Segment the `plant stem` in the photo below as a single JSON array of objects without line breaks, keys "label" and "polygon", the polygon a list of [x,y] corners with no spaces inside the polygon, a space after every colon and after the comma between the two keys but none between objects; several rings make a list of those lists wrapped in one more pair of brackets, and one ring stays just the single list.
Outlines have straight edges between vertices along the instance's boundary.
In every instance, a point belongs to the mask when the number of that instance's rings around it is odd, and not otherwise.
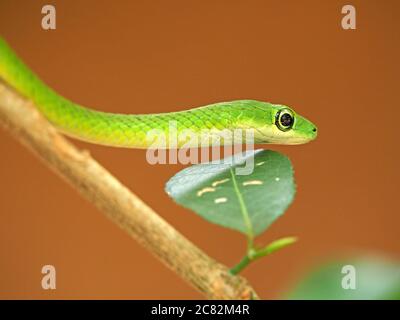
[{"label": "plant stem", "polygon": [[297,241],[297,237],[286,237],[274,241],[265,247],[259,249],[255,248],[252,239],[248,238],[250,247],[247,252],[247,253],[238,264],[231,268],[230,271],[231,274],[236,275],[246,267],[252,262],[263,257],[271,254]]},{"label": "plant stem", "polygon": [[246,255],[247,256],[244,256],[240,262],[230,269],[230,273],[234,275],[235,275],[242,271],[252,260]]}]

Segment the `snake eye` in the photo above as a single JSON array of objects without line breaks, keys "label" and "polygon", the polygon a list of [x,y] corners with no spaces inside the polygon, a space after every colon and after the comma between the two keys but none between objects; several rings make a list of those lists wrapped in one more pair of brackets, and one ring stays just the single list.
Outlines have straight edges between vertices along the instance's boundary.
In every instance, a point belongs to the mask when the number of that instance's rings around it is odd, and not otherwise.
[{"label": "snake eye", "polygon": [[278,111],[275,117],[275,123],[277,126],[281,131],[286,131],[290,130],[293,126],[295,120],[293,111],[287,108],[285,108]]}]

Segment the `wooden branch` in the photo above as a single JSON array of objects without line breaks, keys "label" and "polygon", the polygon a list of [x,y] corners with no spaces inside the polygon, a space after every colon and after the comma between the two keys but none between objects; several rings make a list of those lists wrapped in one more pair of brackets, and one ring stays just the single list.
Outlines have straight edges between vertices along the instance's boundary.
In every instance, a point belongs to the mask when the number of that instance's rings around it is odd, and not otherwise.
[{"label": "wooden branch", "polygon": [[17,140],[27,147],[51,168],[67,181],[113,221],[150,251],[166,265],[210,299],[256,299],[257,295],[244,278],[231,275],[226,267],[213,260],[177,231],[91,157],[88,152],[79,150],[61,135],[57,131],[48,121],[44,119],[31,102],[21,96],[6,84],[0,81],[0,124],[11,132]]}]

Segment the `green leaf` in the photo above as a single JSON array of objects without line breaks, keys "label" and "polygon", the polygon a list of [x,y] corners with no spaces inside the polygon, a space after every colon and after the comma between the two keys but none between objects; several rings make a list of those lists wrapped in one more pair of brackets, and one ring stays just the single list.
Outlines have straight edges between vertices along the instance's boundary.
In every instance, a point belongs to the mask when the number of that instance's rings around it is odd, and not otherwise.
[{"label": "green leaf", "polygon": [[269,244],[263,248],[250,252],[252,253],[251,259],[257,259],[264,256],[269,255],[286,247],[296,242],[298,238],[294,237],[286,237],[274,241]]},{"label": "green leaf", "polygon": [[[340,262],[333,262],[326,264],[310,273],[293,291],[289,296],[290,299],[311,299],[348,300],[355,300],[396,299],[400,299],[400,263],[396,263],[376,258],[362,258],[355,260],[344,260]],[[342,282],[344,278],[350,275],[349,270],[344,269],[342,274],[342,268],[347,265],[354,266],[355,276],[355,289],[343,289]]]},{"label": "green leaf", "polygon": [[[288,158],[280,153],[268,150],[259,150],[255,151],[249,151],[238,156],[225,158],[225,164],[214,162],[192,166],[179,172],[166,183],[166,192],[178,203],[193,210],[202,217],[211,222],[219,225],[237,230],[248,235],[249,239],[261,233],[285,211],[294,198],[295,189],[292,166]],[[248,175],[238,175],[237,169],[243,167],[246,161],[254,161],[254,171]]]}]

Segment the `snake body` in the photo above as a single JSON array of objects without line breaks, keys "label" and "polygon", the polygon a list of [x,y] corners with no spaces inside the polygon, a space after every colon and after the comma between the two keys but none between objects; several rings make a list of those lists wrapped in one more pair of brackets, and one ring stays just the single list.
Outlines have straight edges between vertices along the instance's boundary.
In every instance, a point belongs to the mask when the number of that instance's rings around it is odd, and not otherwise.
[{"label": "snake body", "polygon": [[[305,143],[314,139],[317,135],[315,126],[309,121],[296,113],[287,106],[251,100],[240,100],[213,104],[183,111],[154,114],[123,114],[100,112],[74,103],[56,93],[37,77],[17,56],[4,40],[0,36],[0,78],[22,95],[33,101],[42,114],[62,132],[78,139],[93,143],[119,147],[136,148],[149,148],[153,142],[149,140],[147,135],[152,130],[164,135],[168,142],[171,134],[171,122],[179,135],[187,129],[193,134],[199,136],[205,131],[209,131],[211,135],[217,135],[224,131],[253,129],[256,143],[296,144]],[[178,138],[176,148],[185,144],[186,138]],[[233,143],[227,139],[224,144]],[[173,147],[167,143],[166,148]]]}]

